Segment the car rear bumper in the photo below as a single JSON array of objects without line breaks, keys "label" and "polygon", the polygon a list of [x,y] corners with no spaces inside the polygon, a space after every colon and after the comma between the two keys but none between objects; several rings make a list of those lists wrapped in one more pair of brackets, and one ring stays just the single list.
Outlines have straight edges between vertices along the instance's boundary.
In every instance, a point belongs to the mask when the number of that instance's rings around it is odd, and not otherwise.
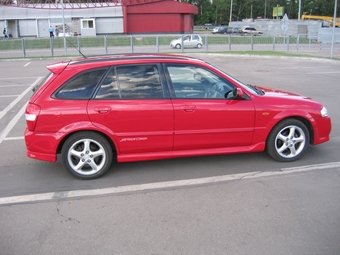
[{"label": "car rear bumper", "polygon": [[57,150],[61,137],[61,135],[59,135],[51,133],[39,133],[30,131],[26,129],[24,137],[25,137],[26,149],[27,147],[26,154],[27,156],[34,159],[52,162],[55,162],[57,159]]}]

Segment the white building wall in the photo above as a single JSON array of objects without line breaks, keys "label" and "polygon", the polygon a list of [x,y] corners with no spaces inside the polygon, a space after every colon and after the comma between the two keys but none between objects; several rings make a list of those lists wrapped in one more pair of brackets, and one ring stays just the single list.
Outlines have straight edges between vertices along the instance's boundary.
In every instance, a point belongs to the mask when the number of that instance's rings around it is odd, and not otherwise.
[{"label": "white building wall", "polygon": [[[96,21],[94,33],[105,34],[124,33],[123,18],[123,10],[121,5],[113,5],[108,7],[92,8],[72,8],[65,3],[64,12],[61,8],[61,4],[58,9],[53,5],[49,6],[52,8],[24,8],[12,6],[0,6],[0,25],[7,21],[12,21],[10,24],[18,24],[18,33],[13,34],[13,37],[24,37],[28,36],[45,37],[49,37],[49,35],[39,24],[38,20],[48,20],[50,25],[53,27],[62,25],[62,19],[63,15],[67,28],[66,32],[73,35],[74,25],[72,19],[77,18],[81,19],[88,18],[94,18]],[[8,27],[8,30],[17,30],[16,25],[12,27]],[[48,32],[48,25],[46,29]],[[87,31],[84,31],[86,35]]]},{"label": "white building wall", "polygon": [[123,18],[97,18],[96,21],[96,33],[99,34],[105,34],[120,33],[124,33],[123,26]]}]

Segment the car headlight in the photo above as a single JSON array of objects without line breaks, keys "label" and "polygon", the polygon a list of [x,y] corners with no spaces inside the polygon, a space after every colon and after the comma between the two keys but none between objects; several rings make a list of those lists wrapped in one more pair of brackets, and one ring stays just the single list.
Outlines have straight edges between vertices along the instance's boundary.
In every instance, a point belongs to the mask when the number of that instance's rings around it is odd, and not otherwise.
[{"label": "car headlight", "polygon": [[321,116],[324,117],[328,117],[328,113],[327,109],[323,106],[320,112]]}]

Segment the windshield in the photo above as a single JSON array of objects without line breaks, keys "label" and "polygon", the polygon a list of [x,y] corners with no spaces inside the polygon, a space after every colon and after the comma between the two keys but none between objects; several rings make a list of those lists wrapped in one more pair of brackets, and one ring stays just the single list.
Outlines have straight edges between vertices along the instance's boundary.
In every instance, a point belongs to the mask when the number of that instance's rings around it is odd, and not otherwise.
[{"label": "windshield", "polygon": [[257,88],[256,87],[249,84],[246,84],[231,76],[222,70],[209,63],[208,63],[209,65],[218,70],[226,75],[236,83],[248,91],[253,94],[260,95],[266,94],[263,91]]}]

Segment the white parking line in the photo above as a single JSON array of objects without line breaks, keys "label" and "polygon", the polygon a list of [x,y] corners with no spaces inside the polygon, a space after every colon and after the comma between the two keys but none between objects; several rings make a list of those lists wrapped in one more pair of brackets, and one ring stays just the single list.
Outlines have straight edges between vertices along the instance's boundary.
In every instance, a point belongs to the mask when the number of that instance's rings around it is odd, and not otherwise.
[{"label": "white parking line", "polygon": [[337,71],[327,71],[323,72],[314,72],[306,73],[312,75],[317,74],[315,75],[324,74],[339,74],[339,72]]},{"label": "white parking line", "polygon": [[22,93],[13,101],[2,111],[0,113],[0,119],[1,119],[23,98],[35,85],[39,82],[42,77],[38,77],[34,83],[30,86]]},{"label": "white parking line", "polygon": [[0,98],[12,97],[16,97],[20,95],[3,95],[5,96],[0,96]]},{"label": "white parking line", "polygon": [[24,138],[24,136],[20,136],[16,137],[7,137],[3,139],[7,141],[8,140],[23,140]]},{"label": "white parking line", "polygon": [[28,63],[23,66],[26,67],[32,62],[28,62]]},{"label": "white parking line", "polygon": [[25,85],[27,84],[10,84],[8,85],[0,85],[0,88],[11,87],[11,88],[14,87],[24,87],[31,86],[31,84]]},{"label": "white parking line", "polygon": [[6,137],[15,125],[20,119],[21,117],[25,112],[26,108],[26,103],[15,116],[8,124],[5,128],[5,129],[0,132],[0,145],[2,142]]},{"label": "white parking line", "polygon": [[184,187],[223,182],[227,181],[266,177],[270,176],[281,175],[310,171],[321,169],[329,169],[340,168],[340,162],[331,162],[333,163],[311,165],[299,167],[283,168],[279,171],[273,171],[263,172],[259,171],[253,172],[211,177],[194,179],[152,183],[135,185],[131,185],[99,189],[66,191],[62,192],[53,192],[36,194],[19,196],[7,197],[0,198],[0,205],[4,205],[24,203],[32,202],[47,201],[56,199],[71,198],[75,198],[96,196],[103,195],[115,195],[125,193],[144,191],[148,191],[160,189]]},{"label": "white parking line", "polygon": [[1,77],[0,80],[12,80],[17,79],[24,80],[28,79],[37,78],[41,79],[43,77],[35,76],[31,77],[33,76],[29,77],[12,77],[8,78],[4,77]]}]

